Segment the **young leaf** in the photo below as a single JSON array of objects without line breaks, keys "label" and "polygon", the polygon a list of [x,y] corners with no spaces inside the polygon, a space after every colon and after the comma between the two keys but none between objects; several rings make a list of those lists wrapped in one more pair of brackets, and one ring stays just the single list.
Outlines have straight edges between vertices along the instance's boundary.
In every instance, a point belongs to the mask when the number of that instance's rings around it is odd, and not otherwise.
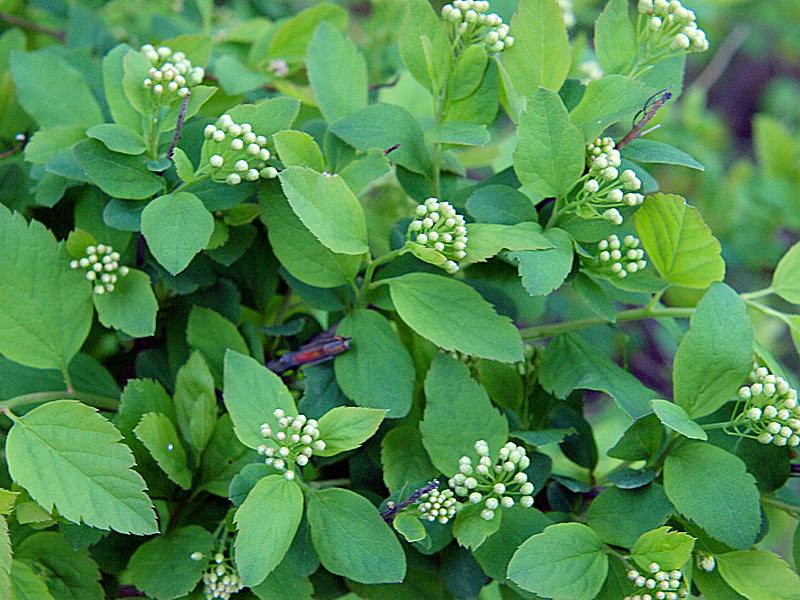
[{"label": "young leaf", "polygon": [[91,138],[101,141],[109,150],[123,154],[136,155],[142,154],[146,149],[145,145],[140,134],[136,131],[124,125],[105,123],[92,126],[86,131],[86,135]]},{"label": "young leaf", "polygon": [[[475,443],[481,439],[486,441],[492,453],[497,453],[508,440],[508,422],[493,406],[484,388],[471,377],[468,368],[463,364],[450,357],[440,356],[435,359],[425,380],[425,392],[427,401],[423,420],[420,424],[423,444],[436,468],[446,475],[451,476],[458,471],[458,461],[463,455],[475,457]],[[453,418],[458,413],[459,418]]]},{"label": "young leaf", "polygon": [[[55,507],[62,516],[76,523],[82,521],[93,527],[140,535],[156,533],[157,527],[151,501],[144,492],[145,484],[140,475],[133,470],[134,461],[131,451],[119,441],[123,438],[118,430],[92,408],[73,400],[58,400],[39,406],[23,416],[17,417],[5,443],[10,476],[45,508],[51,510]],[[54,427],[52,423],[69,423],[71,427]]]},{"label": "young leaf", "polygon": [[8,526],[5,517],[0,517],[0,594],[6,597],[11,597],[11,584],[10,577],[13,559],[12,555],[11,540],[9,534]]},{"label": "young leaf", "polygon": [[773,276],[771,288],[778,295],[788,302],[795,304],[800,304],[800,242],[791,247],[779,262]]},{"label": "young leaf", "polygon": [[[469,354],[502,362],[516,362],[522,360],[522,348],[518,331],[508,318],[497,315],[492,307],[473,289],[458,281],[427,273],[412,273],[388,280],[392,300],[399,315],[413,330],[423,337],[448,350],[456,350]],[[447,319],[442,318],[441,307],[448,307]],[[453,304],[452,298],[459,298],[458,304]]]},{"label": "young leaf", "polygon": [[637,56],[637,45],[636,34],[629,13],[629,2],[625,0],[610,0],[595,24],[594,46],[598,61],[605,73],[616,73],[627,75]]},{"label": "young leaf", "polygon": [[658,564],[662,570],[668,571],[681,568],[691,558],[695,543],[694,538],[687,534],[679,531],[675,531],[665,526],[643,534],[637,540],[632,550],[631,557],[643,569],[647,569],[650,564],[654,562]]},{"label": "young leaf", "polygon": [[572,237],[562,229],[552,228],[543,234],[552,243],[553,248],[544,250],[513,252],[508,256],[518,263],[518,269],[524,288],[529,294],[538,296],[547,295],[559,287],[565,280],[572,268],[574,257],[574,247]]},{"label": "young leaf", "polygon": [[126,55],[131,49],[127,44],[120,44],[112,49],[103,59],[102,63],[103,79],[103,87],[110,112],[115,123],[126,126],[137,132],[142,130],[142,118],[128,100],[122,84],[124,75],[124,66],[123,62]]},{"label": "young leaf", "polygon": [[688,154],[666,143],[640,138],[634,140],[624,148],[623,155],[629,159],[638,162],[684,166],[701,172],[705,170],[704,166]]},{"label": "young leaf", "polygon": [[486,72],[488,61],[488,56],[484,46],[476,44],[468,46],[458,60],[448,80],[448,98],[452,101],[464,99],[473,93],[478,87],[483,79]]},{"label": "young leaf", "polygon": [[526,111],[522,114],[518,128],[518,138],[514,158],[514,169],[521,183],[534,194],[544,197],[556,197],[565,195],[572,188],[583,173],[585,160],[585,150],[583,136],[579,128],[571,122],[568,112],[557,92],[539,87],[529,99]]},{"label": "young leaf", "polygon": [[724,284],[714,284],[699,302],[688,331],[682,339],[674,359],[673,380],[675,400],[692,419],[711,414],[733,398],[752,368],[753,328],[744,302],[734,290]]},{"label": "young leaf", "polygon": [[163,189],[163,180],[147,169],[143,158],[111,151],[101,142],[95,139],[87,139],[76,144],[73,148],[74,157],[85,172],[90,181],[109,195],[121,199],[147,199]]},{"label": "young leaf", "polygon": [[186,153],[180,148],[175,147],[172,158],[172,160],[175,166],[177,175],[179,176],[182,181],[186,182],[193,181],[195,169],[193,164]]},{"label": "young leaf", "polygon": [[608,560],[603,544],[597,535],[588,527],[579,523],[562,523],[547,527],[544,531],[529,538],[515,552],[508,566],[508,578],[525,590],[557,600],[594,600],[606,577],[608,570]]},{"label": "young leaf", "polygon": [[348,15],[345,9],[330,2],[323,2],[299,12],[278,26],[271,35],[267,55],[271,57],[281,57],[288,61],[302,61],[306,54],[306,50],[313,33],[321,22],[327,21],[339,30],[347,29]]},{"label": "young leaf", "polygon": [[384,418],[386,411],[371,408],[349,407],[339,406],[329,411],[318,420],[318,428],[321,438],[326,444],[324,451],[314,451],[318,456],[332,456],[359,447],[376,432]]},{"label": "young leaf", "polygon": [[148,204],[141,216],[141,229],[150,250],[161,265],[174,276],[186,268],[197,253],[207,246],[214,229],[214,218],[197,196],[186,192],[180,192],[159,197]]},{"label": "young leaf", "polygon": [[515,39],[514,45],[503,52],[503,64],[517,91],[525,96],[532,96],[539,86],[555,91],[560,89],[569,72],[572,54],[569,48],[569,42],[562,12],[556,0],[520,0],[518,9],[511,21],[510,28]]},{"label": "young leaf", "polygon": [[93,294],[93,300],[100,321],[104,326],[117,329],[132,337],[146,337],[154,334],[156,325],[156,314],[158,310],[158,303],[151,287],[150,277],[145,273],[136,269],[130,269],[127,275],[119,278],[112,293]]},{"label": "young leaf", "polygon": [[354,43],[327,22],[323,22],[316,29],[309,45],[306,66],[309,79],[317,105],[328,123],[332,123],[362,108],[367,105],[367,66],[364,58]]},{"label": "young leaf", "polygon": [[409,542],[415,542],[423,540],[427,534],[425,527],[418,517],[406,512],[402,512],[396,516],[392,522],[394,529],[399,533]]},{"label": "young leaf", "polygon": [[670,401],[658,399],[653,399],[651,404],[655,413],[663,424],[667,427],[675,431],[688,438],[704,441],[708,439],[707,433],[694,421],[693,421],[682,407]]},{"label": "young leaf", "polygon": [[268,138],[279,131],[290,129],[299,112],[300,106],[299,101],[293,98],[283,97],[276,97],[249,104],[241,104],[229,110],[228,113],[236,123],[248,123],[252,125],[253,131]]},{"label": "young leaf", "polygon": [[396,583],[403,581],[406,573],[406,562],[405,555],[396,537],[375,508],[366,498],[348,490],[337,488],[331,488],[310,494],[307,511],[313,544],[324,567],[330,572],[363,584]]},{"label": "young leaf", "polygon": [[215,392],[214,379],[205,361],[199,352],[193,352],[189,359],[177,372],[174,399],[177,421],[182,435],[189,443],[196,457],[200,456],[212,435],[215,427],[217,416],[217,402]]},{"label": "young leaf", "polygon": [[363,210],[358,200],[340,176],[325,175],[304,167],[289,167],[281,172],[279,176],[284,191],[292,208],[303,223],[324,245],[334,252],[351,255],[359,255],[368,252],[366,224]]},{"label": "young leaf", "polygon": [[697,209],[688,205],[682,197],[674,195],[656,194],[647,198],[644,206],[636,212],[635,219],[636,230],[649,260],[664,279],[671,284],[686,287],[704,289],[714,282],[723,280],[725,273],[725,264],[721,256],[721,247]]},{"label": "young leaf", "polygon": [[453,534],[456,538],[460,546],[475,551],[489,538],[498,531],[501,525],[504,510],[496,511],[494,518],[490,520],[486,520],[481,517],[482,505],[469,504],[461,509],[457,514],[453,528]]},{"label": "young leaf", "polygon": [[386,418],[400,418],[407,414],[411,407],[414,388],[415,370],[410,356],[390,322],[377,312],[369,310],[357,310],[344,318],[337,327],[337,335],[351,337],[351,348],[348,352],[338,355],[335,360],[336,379],[343,392],[358,405],[386,410]]},{"label": "young leaf", "polygon": [[319,147],[312,137],[304,132],[292,130],[285,130],[274,134],[273,139],[278,155],[285,166],[294,166],[307,167],[320,172],[325,169],[325,162]]},{"label": "young leaf", "polygon": [[216,311],[200,306],[195,306],[190,313],[187,328],[187,341],[190,346],[199,350],[205,358],[218,388],[222,382],[226,353],[229,349],[242,354],[248,354],[248,345],[234,324]]},{"label": "young leaf", "polygon": [[35,565],[29,561],[13,559],[10,575],[11,591],[9,598],[12,600],[57,600],[49,591],[46,582],[39,569],[34,570]]},{"label": "young leaf", "polygon": [[[152,539],[139,546],[131,557],[128,566],[131,580],[138,590],[157,600],[171,600],[185,596],[196,586],[203,573],[213,552],[213,541],[210,532],[197,525],[191,525],[173,530]],[[190,557],[197,551],[203,555],[202,560],[194,560]]]},{"label": "young leaf", "polygon": [[0,205],[0,246],[6,250],[0,254],[0,287],[4,291],[0,297],[0,351],[5,357],[27,366],[42,369],[55,368],[64,372],[88,335],[92,320],[91,287],[79,272],[69,268],[69,257],[64,248],[58,245],[52,233],[37,221],[26,222],[23,216]]},{"label": "young leaf", "polygon": [[355,280],[362,260],[361,256],[334,253],[321,243],[302,223],[282,194],[266,194],[261,195],[262,207],[262,218],[266,225],[270,243],[275,254],[282,264],[294,277],[311,286],[323,288],[339,287]]},{"label": "young leaf", "polygon": [[606,75],[600,79],[590,82],[580,102],[571,112],[571,119],[583,132],[585,141],[593,139],[602,134],[606,129],[626,116],[631,115],[640,109],[653,92],[638,80],[620,75]]},{"label": "young leaf", "polygon": [[770,597],[792,600],[800,599],[800,578],[783,559],[774,553],[761,550],[742,550],[716,555],[717,566],[722,577],[731,587],[748,599],[765,598]]},{"label": "young leaf", "polygon": [[272,572],[283,559],[291,544],[303,515],[303,494],[298,484],[279,475],[270,475],[258,481],[236,512],[234,519],[238,529],[235,544],[235,559],[238,570],[244,584],[248,586],[258,585]]},{"label": "young leaf", "polygon": [[228,350],[225,355],[224,380],[224,402],[233,422],[236,435],[243,444],[251,448],[256,449],[265,442],[260,433],[260,424],[267,423],[274,428],[278,428],[278,423],[272,412],[279,408],[291,415],[297,414],[293,398],[279,377],[271,371],[251,358],[232,350]]},{"label": "young leaf", "polygon": [[400,29],[398,39],[400,54],[407,69],[422,86],[434,92],[445,82],[450,66],[451,48],[443,25],[427,0],[408,0],[406,4],[406,13]]},{"label": "young leaf", "polygon": [[664,485],[667,496],[679,512],[699,525],[712,537],[734,548],[747,548],[754,542],[760,526],[760,498],[753,476],[746,472],[744,463],[737,457],[717,447],[701,442],[691,442],[680,446],[667,456],[664,467]]},{"label": "young leaf", "polygon": [[469,250],[464,263],[484,262],[504,250],[515,251],[548,250],[554,247],[549,238],[541,233],[541,227],[536,223],[527,222],[514,225],[504,225],[489,223],[471,223],[466,226],[469,239]]},{"label": "young leaf", "polygon": [[174,426],[168,417],[160,413],[151,412],[144,415],[138,425],[134,428],[133,432],[139,440],[144,445],[161,468],[171,480],[184,489],[190,489],[192,476],[188,469],[186,454]]}]

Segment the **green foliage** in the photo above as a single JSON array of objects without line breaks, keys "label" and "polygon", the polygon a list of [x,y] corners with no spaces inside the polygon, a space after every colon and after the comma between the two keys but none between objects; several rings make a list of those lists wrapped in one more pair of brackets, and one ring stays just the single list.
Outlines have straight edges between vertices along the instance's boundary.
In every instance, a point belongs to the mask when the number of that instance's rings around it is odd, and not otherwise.
[{"label": "green foliage", "polygon": [[687,534],[671,530],[667,527],[662,527],[643,534],[635,542],[631,556],[642,569],[647,569],[650,564],[654,562],[658,564],[662,570],[670,570],[679,569],[691,558],[695,540]]}]

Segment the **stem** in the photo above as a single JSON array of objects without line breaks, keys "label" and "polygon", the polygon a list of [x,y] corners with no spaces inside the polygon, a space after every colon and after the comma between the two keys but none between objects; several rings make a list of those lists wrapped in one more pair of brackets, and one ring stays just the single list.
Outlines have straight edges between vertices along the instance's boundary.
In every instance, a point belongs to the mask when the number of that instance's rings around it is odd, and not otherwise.
[{"label": "stem", "polygon": [[724,429],[731,426],[736,424],[739,420],[733,420],[731,421],[722,422],[707,424],[700,424],[701,428],[707,431],[712,430]]},{"label": "stem", "polygon": [[752,308],[766,315],[773,317],[782,321],[788,324],[790,324],[789,320],[785,314],[760,303],[750,300],[746,300],[746,304]]},{"label": "stem", "polygon": [[400,248],[385,254],[369,263],[366,269],[356,307],[363,307],[365,304],[367,291],[370,287],[372,283],[375,271],[377,267],[393,260],[405,252],[405,247]]},{"label": "stem", "polygon": [[148,154],[151,159],[156,160],[158,153],[159,136],[160,130],[160,120],[154,116],[152,116],[150,122],[147,138]]},{"label": "stem", "polygon": [[0,402],[0,407],[7,409],[14,409],[23,406],[42,404],[53,400],[68,399],[74,399],[99,409],[113,411],[117,409],[119,403],[118,399],[106,396],[85,392],[61,390],[57,390],[20,395]]},{"label": "stem", "polygon": [[[601,317],[588,318],[530,327],[520,330],[521,337],[527,340],[540,339],[554,336],[559,334],[589,328],[597,325],[608,324],[607,320]],[[675,308],[671,307],[653,308],[643,308],[623,310],[616,313],[616,322],[624,322],[648,319],[667,318],[690,318],[695,312],[696,308]]]},{"label": "stem", "polygon": [[46,35],[63,43],[65,42],[66,36],[65,32],[54,29],[41,25],[22,17],[5,12],[0,12],[0,21],[2,21],[25,30]]},{"label": "stem", "polygon": [[172,194],[180,192],[185,190],[191,186],[206,180],[211,177],[211,172],[205,172],[199,171],[195,173],[195,177],[188,182],[184,182],[171,191]]},{"label": "stem", "polygon": [[340,486],[350,486],[352,482],[350,478],[342,478],[338,479],[334,479],[315,481],[308,482],[308,487],[314,489],[319,490],[331,487]]},{"label": "stem", "polygon": [[740,297],[745,300],[753,300],[771,295],[774,293],[773,289],[770,287],[764,289],[752,292],[740,294]]},{"label": "stem", "polygon": [[767,497],[762,497],[762,502],[766,505],[788,513],[795,518],[800,517],[800,507],[792,505],[788,503],[782,501]]}]

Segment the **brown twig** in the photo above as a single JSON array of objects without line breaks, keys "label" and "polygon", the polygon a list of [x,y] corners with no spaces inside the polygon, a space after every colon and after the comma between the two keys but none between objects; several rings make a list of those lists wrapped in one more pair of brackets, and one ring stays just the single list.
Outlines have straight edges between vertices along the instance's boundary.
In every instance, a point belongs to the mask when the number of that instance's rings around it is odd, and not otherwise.
[{"label": "brown twig", "polygon": [[28,137],[24,134],[20,133],[15,138],[18,144],[12,148],[6,151],[0,153],[0,160],[4,159],[8,157],[16,154],[23,150],[27,142]]},{"label": "brown twig", "polygon": [[175,149],[180,139],[185,120],[187,110],[191,92],[189,92],[183,99],[179,111],[177,119],[176,126],[170,145],[166,154],[166,157],[171,160]]},{"label": "brown twig", "polygon": [[[616,143],[616,147],[619,151],[625,146],[643,135],[643,131],[647,124],[655,117],[658,112],[672,97],[672,93],[668,90],[662,90],[649,98],[641,112],[634,118],[634,124],[631,130],[623,139]],[[641,115],[640,119],[637,118]]]},{"label": "brown twig", "polygon": [[38,24],[23,17],[4,12],[0,12],[0,20],[9,24],[28,31],[44,34],[63,43],[67,40],[65,32],[44,26]]},{"label": "brown twig", "polygon": [[372,84],[368,86],[369,91],[380,90],[378,89],[389,88],[394,87],[399,82],[400,78],[399,74],[395,75],[390,81]]}]

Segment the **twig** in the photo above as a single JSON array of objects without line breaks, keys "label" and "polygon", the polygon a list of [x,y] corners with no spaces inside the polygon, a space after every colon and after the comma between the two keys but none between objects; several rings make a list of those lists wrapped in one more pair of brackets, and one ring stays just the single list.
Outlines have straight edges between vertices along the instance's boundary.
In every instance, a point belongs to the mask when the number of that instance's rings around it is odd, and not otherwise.
[{"label": "twig", "polygon": [[[642,136],[644,129],[651,120],[655,117],[658,112],[672,97],[672,93],[667,89],[656,93],[645,103],[645,107],[640,112],[634,119],[634,125],[628,134],[616,144],[616,149],[621,149],[634,140]],[[636,120],[641,114],[641,119]]]},{"label": "twig", "polygon": [[43,34],[53,38],[63,43],[66,39],[65,32],[54,29],[38,24],[23,17],[4,12],[0,12],[0,21],[13,25],[25,30]]},{"label": "twig", "polygon": [[405,508],[418,501],[422,495],[426,494],[439,487],[439,483],[438,479],[434,479],[421,488],[412,493],[407,499],[397,503],[391,501],[387,502],[387,507],[380,513],[385,522],[391,524],[398,513]]},{"label": "twig", "polygon": [[185,120],[187,110],[191,92],[189,91],[182,101],[177,118],[176,127],[170,145],[166,154],[166,157],[171,160],[175,149],[180,139]]},{"label": "twig", "polygon": [[6,151],[0,153],[0,160],[16,154],[23,150],[27,142],[27,137],[25,133],[20,133],[15,136],[15,140],[18,142],[17,145]]},{"label": "twig", "polygon": [[751,33],[751,29],[749,26],[740,24],[735,27],[726,38],[713,58],[705,68],[692,83],[692,87],[698,87],[708,92],[724,74],[734,57]]},{"label": "twig", "polygon": [[380,89],[385,88],[390,88],[395,86],[399,82],[400,78],[399,74],[393,77],[392,79],[387,82],[376,83],[374,84],[370,84],[368,88],[370,92],[371,91]]}]

